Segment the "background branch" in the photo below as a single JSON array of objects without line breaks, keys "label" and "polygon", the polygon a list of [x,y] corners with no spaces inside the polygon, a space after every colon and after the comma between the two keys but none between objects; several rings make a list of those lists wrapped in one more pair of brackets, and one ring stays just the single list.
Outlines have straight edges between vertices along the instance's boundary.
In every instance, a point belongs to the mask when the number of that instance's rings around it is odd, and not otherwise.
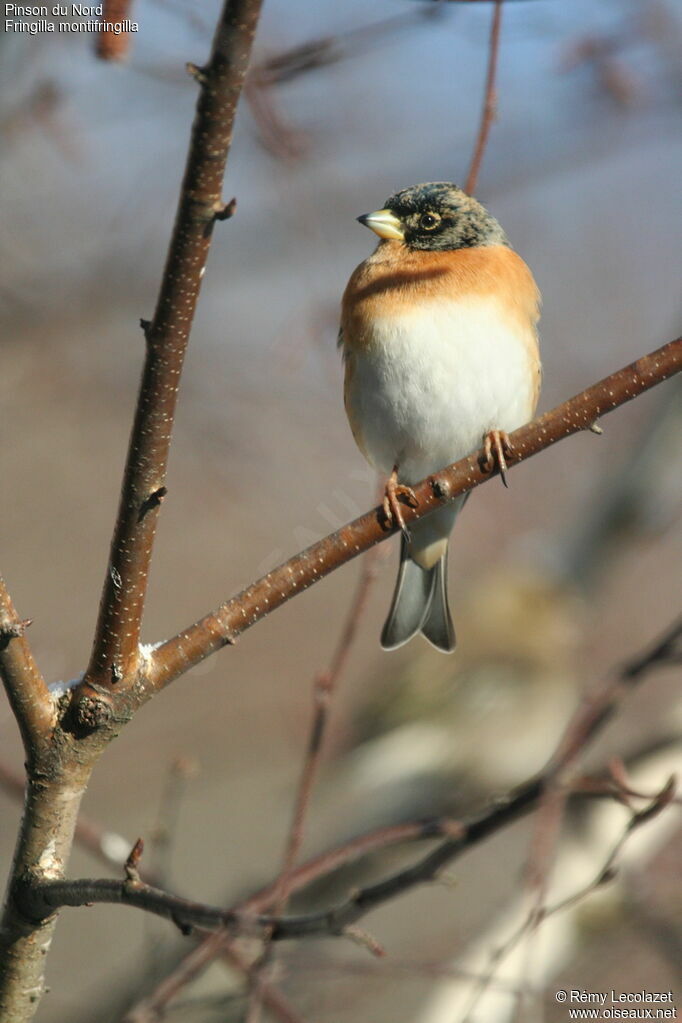
[{"label": "background branch", "polygon": [[[314,786],[320,766],[324,739],[326,733],[331,705],[339,679],[348,659],[377,571],[376,562],[379,548],[373,548],[368,553],[329,668],[318,673],[313,683],[313,712],[302,770],[298,785],[280,873],[275,883],[272,904],[273,915],[279,918],[285,910],[290,893],[291,877],[305,837],[305,828]],[[270,939],[266,937],[262,954],[252,976],[252,987],[246,1023],[257,1023],[266,979],[265,974],[271,951]]]},{"label": "background branch", "polygon": [[[97,35],[95,49],[96,55],[104,60],[113,61],[121,61],[127,57],[130,46],[130,34],[125,31],[117,32],[101,28]],[[102,23],[119,23],[128,19],[131,12],[132,0],[103,0]]]},{"label": "background branch", "polygon": [[[626,693],[656,668],[677,663],[682,625],[681,620],[675,622],[649,651],[624,667],[593,696],[588,697],[577,710],[568,726],[565,737],[545,769],[506,798],[469,821],[447,823],[448,837],[419,861],[375,883],[353,891],[343,903],[322,911],[280,918],[267,914],[249,912],[254,908],[251,900],[227,910],[187,900],[143,883],[135,873],[123,881],[96,879],[60,880],[26,887],[22,894],[26,911],[38,918],[45,917],[61,906],[81,906],[93,903],[114,903],[128,905],[169,919],[185,932],[193,927],[212,929],[225,928],[229,934],[266,935],[273,941],[321,934],[342,935],[362,917],[387,901],[410,890],[417,885],[433,881],[444,867],[462,854],[535,808],[544,794],[575,756],[575,737],[579,735],[581,752],[597,736]],[[675,788],[668,786],[665,802],[660,794],[653,800],[657,809],[671,801]],[[308,870],[308,881],[325,875]],[[268,893],[269,900],[277,889],[276,881]],[[576,795],[594,794],[583,791],[579,783]],[[637,819],[638,824],[643,822],[646,809]],[[327,869],[330,862],[319,859]]]},{"label": "background branch", "polygon": [[496,116],[497,106],[497,100],[496,81],[500,36],[502,9],[503,0],[495,0],[491,26],[488,63],[484,95],[484,99],[478,135],[464,189],[470,196],[476,191],[479,172],[491,128]]}]

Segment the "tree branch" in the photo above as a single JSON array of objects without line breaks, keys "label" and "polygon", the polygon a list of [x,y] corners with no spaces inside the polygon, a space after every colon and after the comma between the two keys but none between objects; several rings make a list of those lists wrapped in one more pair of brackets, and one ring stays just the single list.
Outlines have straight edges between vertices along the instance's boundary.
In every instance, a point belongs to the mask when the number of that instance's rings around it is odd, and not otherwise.
[{"label": "tree branch", "polygon": [[[169,920],[187,934],[194,928],[209,930],[220,929],[220,935],[211,935],[207,957],[199,963],[199,967],[223,951],[221,942],[236,935],[249,934],[260,937],[277,928],[281,921],[277,916],[258,911],[272,904],[279,885],[279,879],[237,906],[226,909],[185,899],[144,882],[138,877],[123,879],[87,879],[65,880],[28,885],[19,892],[25,913],[37,920],[43,919],[62,906],[88,906],[95,903],[121,904],[141,909]],[[463,834],[463,826],[458,822],[444,817],[381,828],[359,837],[296,868],[289,876],[289,893],[298,891],[314,880],[372,852],[409,841],[423,841],[439,837]],[[594,796],[594,791],[586,789],[585,796]]]},{"label": "tree branch", "polygon": [[[236,108],[245,75],[262,0],[225,0],[206,69],[192,69],[200,92],[176,218],[153,321],[142,324],[148,346],[90,664],[69,705],[58,701],[59,721],[51,717],[52,703],[21,634],[20,624],[4,590],[0,593],[0,624],[4,633],[0,661],[3,677],[29,753],[25,806],[12,864],[0,928],[0,1015],[4,1023],[24,1023],[35,1014],[43,991],[45,962],[57,918],[54,914],[37,922],[24,905],[24,892],[62,877],[71,850],[80,800],[98,756],[143,701],[135,688],[140,657],[139,637],[159,505],[166,493],[165,479],[170,439],[183,361],[215,221],[230,217],[235,205],[221,201],[222,180],[232,136]],[[35,739],[41,731],[47,741],[38,745]],[[29,755],[32,741],[37,756]]]},{"label": "tree branch", "polygon": [[[462,854],[535,808],[544,794],[575,756],[575,744],[579,735],[582,750],[597,736],[627,691],[635,687],[655,668],[678,662],[682,623],[680,619],[670,627],[662,638],[642,657],[627,664],[593,696],[588,696],[576,711],[556,752],[542,772],[478,816],[464,822],[426,822],[422,827],[446,829],[447,838],[422,859],[374,884],[353,891],[343,903],[326,910],[294,916],[280,917],[254,912],[258,904],[271,901],[277,884],[235,908],[225,909],[183,899],[143,883],[135,872],[122,881],[104,879],[58,880],[20,884],[17,896],[25,913],[39,922],[62,906],[81,906],[93,903],[114,903],[132,906],[169,919],[185,932],[194,927],[226,930],[225,938],[241,934],[267,937],[273,941],[321,934],[342,935],[362,917],[387,901],[410,890],[419,884],[433,881],[444,867]],[[317,859],[318,870],[307,870],[307,881],[318,878],[331,869],[332,858],[328,855]],[[579,784],[575,795],[593,794]],[[425,837],[430,832],[417,831],[414,837]],[[219,954],[220,944],[216,943],[215,952]]]},{"label": "tree branch", "polygon": [[476,190],[479,172],[491,128],[496,115],[497,105],[496,79],[499,49],[500,34],[503,0],[495,0],[490,33],[489,54],[483,105],[478,135],[464,189],[471,196]]},{"label": "tree branch", "polygon": [[[395,531],[385,529],[381,509],[377,507],[304,550],[192,625],[157,647],[150,656],[147,677],[139,683],[147,698],[225,645],[234,643],[237,637],[284,603]],[[591,428],[597,419],[680,371],[682,367],[682,338],[678,338],[605,378],[511,435],[514,452],[509,460],[510,466],[521,462],[568,436]],[[418,502],[416,509],[406,507],[402,512],[408,524],[466,491],[473,489],[491,477],[481,469],[481,452],[477,452],[434,475],[413,488]]]},{"label": "tree branch", "polygon": [[[150,999],[143,999],[126,1012],[121,1023],[158,1023],[165,1015],[164,1010],[169,1003],[174,1000],[176,994],[186,986],[183,980],[174,972],[159,985],[158,996]],[[273,1015],[284,1023],[307,1023],[304,1019],[290,1003],[278,987],[265,981],[262,986],[263,1001]],[[236,947],[236,943],[229,943],[222,948],[221,953],[228,964],[245,975],[249,974],[251,967],[249,962]]]},{"label": "tree branch", "polygon": [[153,320],[142,324],[148,346],[118,511],[90,663],[85,676],[85,686],[128,689],[134,684],[142,616],[159,507],[166,492],[165,480],[169,448],[182,367],[215,221],[229,215],[235,207],[221,200],[222,185],[238,101],[245,76],[262,0],[226,0],[215,34],[211,56],[205,69],[192,69],[200,91],[176,219]]},{"label": "tree branch", "polygon": [[55,720],[54,708],[46,685],[32,654],[30,646],[24,634],[31,620],[21,620],[17,614],[3,580],[0,575],[0,672],[10,705],[18,723],[27,759],[32,762],[36,749],[36,744],[49,736]]},{"label": "tree branch", "polygon": [[[340,846],[308,860],[291,872],[288,885],[290,894],[299,891],[316,879],[361,859],[365,856],[396,844],[414,841],[424,841],[458,833],[459,823],[443,817],[379,828],[349,841]],[[192,949],[170,973],[159,982],[151,994],[141,1000],[126,1018],[125,1023],[138,1023],[136,1009],[145,1010],[139,1021],[155,1019],[182,990],[196,979],[211,962],[233,947],[232,939],[221,930],[205,936],[196,947]],[[278,884],[277,879],[241,902],[237,908],[243,913],[252,914],[265,911],[273,902]],[[595,794],[590,788],[589,795]]]}]

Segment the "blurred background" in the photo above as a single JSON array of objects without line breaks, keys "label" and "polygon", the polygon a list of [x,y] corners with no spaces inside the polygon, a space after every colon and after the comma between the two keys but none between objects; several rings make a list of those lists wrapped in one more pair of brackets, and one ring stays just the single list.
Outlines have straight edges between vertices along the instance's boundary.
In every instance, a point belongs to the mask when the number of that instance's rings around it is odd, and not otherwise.
[{"label": "blurred background", "polygon": [[[238,197],[237,215],[216,230],[187,360],[145,621],[148,642],[169,636],[279,562],[373,504],[377,483],[352,441],[342,406],[342,371],[335,344],[340,296],[351,271],[372,249],[374,238],[354,221],[397,189],[425,180],[465,180],[480,117],[492,4],[382,0],[345,3],[268,0],[256,43],[255,69],[240,109],[224,194]],[[152,314],[181,179],[196,91],[183,63],[206,58],[218,6],[179,0],[136,0],[131,16],[141,24],[124,64],[96,61],[93,35],[0,35],[1,236],[1,567],[20,615],[34,619],[29,636],[49,680],[70,680],[84,669],[93,630],[143,353],[138,319]],[[495,483],[477,491],[458,522],[450,554],[451,593],[460,646],[448,659],[418,640],[393,655],[380,651],[378,637],[394,581],[397,542],[385,544],[361,629],[333,707],[324,771],[308,823],[305,853],[314,853],[370,827],[437,814],[471,813],[542,766],[584,689],[648,643],[679,613],[682,554],[682,394],[678,379],[606,418],[603,435],[582,434],[514,470],[508,492]],[[543,411],[678,334],[681,305],[682,8],[677,0],[511,0],[504,5],[498,84],[498,113],[476,190],[533,270],[542,292]],[[97,768],[83,810],[109,830],[147,839],[170,887],[199,900],[228,903],[273,877],[280,862],[309,722],[313,678],[329,661],[363,565],[347,566],[264,621],[231,648],[185,676],[137,716]],[[513,997],[468,1012],[456,1001],[467,956],[482,942],[484,958],[500,944],[496,928],[521,883],[532,827],[519,823],[455,865],[456,888],[422,887],[370,916],[365,925],[388,949],[382,962],[352,945],[329,940],[280,949],[278,982],[307,1020],[317,1023],[453,1023],[512,1019]],[[586,901],[556,934],[535,941],[543,990],[522,1019],[565,1020],[552,995],[558,987],[674,990],[682,954],[678,809],[672,808],[659,835],[629,860],[609,896]],[[46,1023],[114,1021],[190,945],[130,910],[99,907],[62,913],[47,973],[52,989],[37,1017]],[[596,768],[617,752],[656,789],[681,762],[679,671],[653,675],[632,697],[587,759]],[[191,1021],[241,1019],[240,978],[215,965],[167,1018]],[[597,872],[619,822],[569,817],[561,855],[587,856],[587,877]],[[325,903],[423,850],[414,846],[382,857],[315,893]],[[21,749],[8,706],[0,702],[0,760],[19,772]],[[0,791],[1,863],[8,863],[20,810],[16,799]],[[71,876],[100,874],[105,869],[76,848]]]}]

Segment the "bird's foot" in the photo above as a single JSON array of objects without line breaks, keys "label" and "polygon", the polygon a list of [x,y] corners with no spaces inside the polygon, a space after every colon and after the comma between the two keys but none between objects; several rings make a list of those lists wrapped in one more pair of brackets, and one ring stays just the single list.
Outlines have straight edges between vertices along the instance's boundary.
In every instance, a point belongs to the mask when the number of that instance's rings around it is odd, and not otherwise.
[{"label": "bird's foot", "polygon": [[508,487],[506,475],[507,467],[506,458],[513,454],[513,447],[505,430],[491,430],[484,436],[484,454],[480,463],[483,472],[492,472],[497,466],[504,486]]},{"label": "bird's foot", "polygon": [[409,531],[405,523],[400,503],[401,500],[410,507],[416,508],[418,504],[414,491],[408,486],[398,483],[398,469],[396,465],[387,481],[382,505],[384,517],[388,528],[394,525],[399,526],[406,540],[410,539]]}]

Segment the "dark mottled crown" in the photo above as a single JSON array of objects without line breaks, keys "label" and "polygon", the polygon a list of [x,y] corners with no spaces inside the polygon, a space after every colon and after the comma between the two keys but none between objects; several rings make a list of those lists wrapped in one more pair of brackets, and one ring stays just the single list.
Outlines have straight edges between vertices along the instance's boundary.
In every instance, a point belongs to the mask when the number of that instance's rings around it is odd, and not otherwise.
[{"label": "dark mottled crown", "polygon": [[[467,194],[453,183],[437,182],[416,185],[398,192],[386,200],[385,207],[398,217],[405,229],[405,242],[411,249],[446,250],[494,245],[508,245],[507,239],[500,225],[477,200]],[[430,216],[437,219],[437,225],[426,227]]]}]

